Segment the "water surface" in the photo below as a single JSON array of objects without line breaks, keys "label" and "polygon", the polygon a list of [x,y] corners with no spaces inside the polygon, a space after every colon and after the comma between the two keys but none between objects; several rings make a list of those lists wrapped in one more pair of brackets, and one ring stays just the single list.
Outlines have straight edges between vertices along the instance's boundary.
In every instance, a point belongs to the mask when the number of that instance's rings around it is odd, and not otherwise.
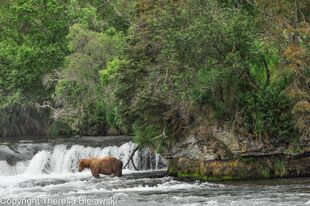
[{"label": "water surface", "polygon": [[154,154],[148,150],[143,150],[136,153],[133,159],[139,171],[134,170],[132,163],[124,170],[122,178],[102,175],[99,179],[93,178],[89,170],[85,170],[81,174],[77,170],[77,163],[79,159],[91,156],[103,156],[112,155],[126,162],[135,146],[132,142],[126,142],[124,138],[117,144],[113,145],[95,138],[95,140],[79,141],[74,143],[63,141],[47,141],[43,142],[25,141],[10,143],[3,143],[0,147],[0,205],[11,205],[12,201],[20,201],[21,205],[105,205],[102,203],[112,203],[116,205],[132,205],[145,206],[169,205],[173,206],[188,205],[266,205],[310,205],[310,178],[261,180],[249,181],[212,182],[184,181],[173,177],[165,176],[167,164],[162,156]]}]

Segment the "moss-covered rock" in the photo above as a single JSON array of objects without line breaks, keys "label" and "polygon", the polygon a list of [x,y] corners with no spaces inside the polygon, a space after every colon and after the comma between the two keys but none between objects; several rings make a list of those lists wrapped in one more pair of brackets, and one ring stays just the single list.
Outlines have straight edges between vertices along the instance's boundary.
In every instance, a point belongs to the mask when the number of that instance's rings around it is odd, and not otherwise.
[{"label": "moss-covered rock", "polygon": [[223,161],[223,160],[206,161],[194,160],[183,158],[170,159],[169,164],[169,173],[172,175],[183,178],[191,178],[206,181],[223,180],[246,179],[257,179],[266,178],[285,177],[310,176],[310,157],[294,157],[272,156],[267,157],[235,158],[237,159]]}]

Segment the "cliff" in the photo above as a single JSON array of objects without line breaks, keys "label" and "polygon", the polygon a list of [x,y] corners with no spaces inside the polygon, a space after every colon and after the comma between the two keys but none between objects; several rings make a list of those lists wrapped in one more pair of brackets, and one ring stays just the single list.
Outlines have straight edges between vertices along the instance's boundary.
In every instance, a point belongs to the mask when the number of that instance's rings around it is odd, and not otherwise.
[{"label": "cliff", "polygon": [[165,157],[169,160],[169,174],[180,177],[190,177],[195,179],[208,180],[247,179],[285,177],[295,177],[310,176],[310,148],[309,139],[304,139],[298,144],[287,144],[275,143],[265,138],[258,138],[247,136],[237,135],[233,132],[223,128],[213,128],[207,133],[195,133],[182,140],[175,144],[165,153]]}]

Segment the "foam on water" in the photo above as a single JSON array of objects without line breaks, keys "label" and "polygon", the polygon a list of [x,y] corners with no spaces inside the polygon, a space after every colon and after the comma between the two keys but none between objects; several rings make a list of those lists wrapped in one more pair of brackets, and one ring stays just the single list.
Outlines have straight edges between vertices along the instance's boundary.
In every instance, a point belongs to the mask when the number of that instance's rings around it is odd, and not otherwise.
[{"label": "foam on water", "polygon": [[112,192],[124,192],[128,191],[132,192],[151,191],[166,191],[175,190],[173,191],[185,189],[187,190],[193,188],[195,188],[200,187],[194,184],[183,183],[171,182],[166,182],[166,183],[155,185],[157,186],[152,186],[146,185],[144,186],[140,185],[136,187],[128,188],[112,189],[111,193]]},{"label": "foam on water", "polygon": [[[79,145],[68,146],[64,144],[56,145],[49,150],[46,148],[38,152],[29,160],[19,161],[14,165],[10,165],[5,161],[0,161],[0,176],[10,176],[19,174],[32,175],[50,174],[54,173],[58,174],[73,173],[77,172],[77,167],[79,160],[83,158],[113,156],[121,160],[125,165],[136,145],[131,142],[127,142],[119,147],[115,146],[101,147],[94,147]],[[166,167],[166,162],[159,154],[152,154],[148,149],[144,149],[136,152],[133,158],[134,163],[138,168],[143,170],[152,169],[161,169]],[[129,169],[133,169],[132,163],[130,162],[127,167]]]},{"label": "foam on water", "polygon": [[[223,184],[194,181],[185,182],[171,177],[164,176],[157,177],[148,175],[158,172],[158,174],[163,173],[162,170],[166,170],[166,162],[160,155],[154,154],[146,149],[138,151],[135,153],[133,160],[139,171],[135,171],[131,162],[123,172],[123,177],[114,177],[101,174],[100,178],[93,178],[88,168],[82,172],[77,172],[78,161],[82,158],[94,156],[101,157],[109,155],[116,157],[126,163],[131,153],[136,146],[133,142],[128,142],[119,146],[114,146],[98,147],[75,144],[69,145],[65,144],[47,145],[28,145],[24,143],[10,150],[11,147],[3,147],[4,153],[11,157],[19,157],[14,161],[0,161],[0,199],[7,198],[66,198],[77,199],[81,197],[94,198],[108,198],[112,197],[117,199],[117,205],[153,206],[162,205],[176,206],[183,205],[193,206],[204,205],[285,205],[309,205],[310,192],[310,179],[292,181],[290,184],[257,184],[253,182],[237,184]],[[90,205],[88,204],[78,204],[81,205]]]},{"label": "foam on water", "polygon": [[[27,160],[18,161],[11,165],[10,163],[4,160],[0,162],[0,197],[12,198],[13,197],[34,197],[51,193],[58,193],[58,192],[90,194],[90,192],[97,192],[108,191],[108,189],[104,189],[101,184],[96,183],[88,168],[82,172],[78,172],[78,163],[80,159],[90,157],[98,157],[113,156],[121,160],[125,165],[136,145],[131,142],[128,142],[120,146],[95,147],[79,145],[75,145],[69,146],[65,144],[57,144],[54,146],[35,147],[32,145],[28,147],[23,145],[21,151],[17,151],[18,154],[24,152],[34,155]],[[133,158],[134,163],[139,169],[139,171],[135,171],[131,162],[123,171],[123,174],[141,173],[146,170],[159,169],[166,169],[166,163],[165,159],[159,155],[150,153],[147,149],[143,149],[136,152]],[[119,178],[112,178],[108,177],[109,184],[119,183]],[[88,183],[93,180],[96,186]],[[27,147],[30,151],[27,152]],[[143,156],[148,154],[148,157]]]},{"label": "foam on water", "polygon": [[[136,145],[131,142],[128,142],[120,146],[95,147],[79,145],[73,145],[69,146],[65,144],[58,144],[41,147],[32,147],[23,146],[21,151],[17,151],[17,153],[27,152],[27,154],[33,153],[33,156],[22,161],[18,161],[11,165],[6,161],[0,161],[0,198],[37,197],[60,193],[69,195],[88,194],[105,192],[111,194],[113,185],[118,185],[121,179],[116,177],[114,178],[102,175],[99,180],[93,178],[88,168],[82,172],[78,172],[78,163],[80,159],[90,157],[96,157],[113,156],[121,160],[125,165]],[[166,162],[164,158],[157,154],[152,153],[146,149],[136,151],[133,159],[134,163],[139,169],[139,171],[135,171],[131,162],[123,171],[123,175],[141,173],[154,170],[165,170],[166,166]],[[27,148],[31,149],[35,148],[35,151],[26,151]],[[134,183],[136,180],[128,180],[129,183]],[[101,182],[104,178],[106,181],[104,185]]]}]

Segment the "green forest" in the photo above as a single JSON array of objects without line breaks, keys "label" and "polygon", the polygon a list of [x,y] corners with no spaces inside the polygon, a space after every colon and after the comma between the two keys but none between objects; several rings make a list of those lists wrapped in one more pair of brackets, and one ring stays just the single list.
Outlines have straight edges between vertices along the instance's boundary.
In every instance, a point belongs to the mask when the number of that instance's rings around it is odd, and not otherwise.
[{"label": "green forest", "polygon": [[310,132],[310,1],[304,0],[105,0],[1,0],[0,11],[0,136],[36,135],[132,135],[136,143],[162,151],[189,134],[201,131],[208,133],[209,128],[216,126],[230,130],[239,135],[262,139],[270,144],[296,145],[302,140],[309,138]]}]

